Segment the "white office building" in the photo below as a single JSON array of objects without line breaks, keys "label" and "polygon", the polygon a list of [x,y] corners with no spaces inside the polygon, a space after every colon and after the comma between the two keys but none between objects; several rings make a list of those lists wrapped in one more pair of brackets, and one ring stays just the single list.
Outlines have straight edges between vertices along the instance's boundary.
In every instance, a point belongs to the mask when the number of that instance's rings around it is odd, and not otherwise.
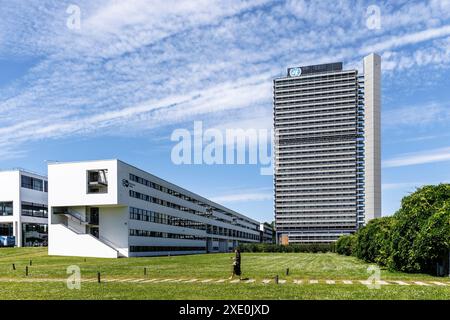
[{"label": "white office building", "polygon": [[274,80],[275,165],[275,212],[277,239],[279,243],[327,243],[335,241],[342,235],[353,233],[371,219],[381,216],[380,114],[381,108],[381,60],[379,55],[372,54],[364,58],[364,72],[363,76],[356,69],[344,70],[342,62],[289,68],[286,76]]},{"label": "white office building", "polygon": [[260,224],[260,242],[263,243],[273,243],[274,241],[274,239],[273,235],[274,231],[272,225],[266,222]]},{"label": "white office building", "polygon": [[240,243],[259,242],[259,222],[240,214],[119,160],[93,161],[49,164],[48,168],[49,182],[49,255],[56,255],[115,258],[120,257],[167,255],[220,252],[226,252],[233,249]]},{"label": "white office building", "polygon": [[47,194],[47,178],[43,176],[20,169],[0,172],[0,236],[7,237],[15,237],[9,239],[14,240],[16,246],[46,246],[48,239],[47,225],[48,221]]}]

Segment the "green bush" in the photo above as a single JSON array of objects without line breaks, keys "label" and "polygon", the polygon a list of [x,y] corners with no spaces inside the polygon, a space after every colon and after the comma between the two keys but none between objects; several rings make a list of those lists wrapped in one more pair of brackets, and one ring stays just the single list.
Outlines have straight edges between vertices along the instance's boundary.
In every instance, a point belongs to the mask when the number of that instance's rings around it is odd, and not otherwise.
[{"label": "green bush", "polygon": [[441,184],[436,186],[424,186],[412,194],[403,198],[401,209],[394,215],[395,219],[392,234],[392,250],[389,262],[389,267],[396,270],[408,272],[419,272],[434,273],[436,270],[436,264],[443,262],[443,256],[446,255],[448,260],[449,244],[450,184]]},{"label": "green bush", "polygon": [[349,256],[353,254],[353,247],[355,246],[356,236],[354,235],[344,235],[340,237],[339,238],[335,244],[335,250],[338,254],[345,255]]},{"label": "green bush", "polygon": [[439,274],[438,267],[449,270],[450,245],[450,184],[442,184],[435,186],[425,186],[402,199],[401,208],[391,217],[385,217],[372,220],[366,226],[362,228],[353,236],[343,236],[336,243],[336,252],[345,255],[353,255],[367,262],[374,262],[394,270],[406,272],[421,272],[433,274]]},{"label": "green bush", "polygon": [[371,220],[368,224],[357,232],[353,250],[354,250],[353,254],[357,257],[367,262],[373,262],[385,266],[388,264],[391,248],[391,234],[394,221],[394,217],[385,217],[377,219]]},{"label": "green bush", "polygon": [[323,252],[334,252],[334,244],[292,244],[288,245],[268,244],[257,244],[249,243],[247,244],[240,244],[238,248],[243,252],[284,252],[288,253],[297,252],[306,252],[310,253]]}]

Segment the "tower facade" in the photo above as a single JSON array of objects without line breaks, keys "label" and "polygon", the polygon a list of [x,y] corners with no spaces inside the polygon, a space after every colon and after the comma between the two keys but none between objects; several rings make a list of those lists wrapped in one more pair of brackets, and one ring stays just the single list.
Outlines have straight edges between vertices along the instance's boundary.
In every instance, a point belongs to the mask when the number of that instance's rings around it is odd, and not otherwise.
[{"label": "tower facade", "polygon": [[337,240],[341,235],[353,233],[371,219],[381,216],[380,141],[380,89],[381,61],[378,55],[372,54],[364,59],[364,75],[359,75],[357,70],[344,70],[342,63],[335,63],[289,68],[287,76],[274,80],[275,173],[274,181],[275,189],[275,217],[277,233],[277,242],[282,243],[328,243]]}]

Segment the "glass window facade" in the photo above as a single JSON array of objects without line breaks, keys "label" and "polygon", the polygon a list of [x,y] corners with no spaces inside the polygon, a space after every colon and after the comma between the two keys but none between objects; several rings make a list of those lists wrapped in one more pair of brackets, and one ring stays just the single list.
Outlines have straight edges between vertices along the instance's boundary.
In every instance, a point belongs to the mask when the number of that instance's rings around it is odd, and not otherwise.
[{"label": "glass window facade", "polygon": [[0,202],[0,216],[12,216],[13,214],[13,202]]},{"label": "glass window facade", "polygon": [[206,224],[187,219],[180,218],[173,216],[165,214],[147,210],[130,207],[130,219],[162,224],[194,229],[206,230]]},{"label": "glass window facade", "polygon": [[196,247],[190,247],[182,246],[178,247],[172,246],[169,247],[165,246],[130,246],[130,252],[151,252],[168,251],[172,251],[170,252],[177,251],[206,251],[206,247],[200,247],[202,246]]},{"label": "glass window facade", "polygon": [[43,192],[47,192],[48,190],[48,186],[44,181],[44,180],[31,177],[30,176],[22,175],[21,178],[21,184],[22,188],[26,188],[29,189]]},{"label": "glass window facade", "polygon": [[130,236],[143,237],[165,238],[175,239],[194,240],[199,240],[206,241],[206,237],[196,236],[194,235],[178,234],[163,232],[145,230],[131,229],[130,228],[129,233]]},{"label": "glass window facade", "polygon": [[22,223],[22,246],[47,246],[48,242],[48,229],[46,224],[42,224]]},{"label": "glass window facade", "polygon": [[48,216],[48,209],[47,205],[39,204],[34,203],[22,202],[22,209],[21,211],[23,216],[31,216],[36,217],[47,218]]},{"label": "glass window facade", "polygon": [[11,223],[0,223],[0,236],[13,236],[13,224]]}]

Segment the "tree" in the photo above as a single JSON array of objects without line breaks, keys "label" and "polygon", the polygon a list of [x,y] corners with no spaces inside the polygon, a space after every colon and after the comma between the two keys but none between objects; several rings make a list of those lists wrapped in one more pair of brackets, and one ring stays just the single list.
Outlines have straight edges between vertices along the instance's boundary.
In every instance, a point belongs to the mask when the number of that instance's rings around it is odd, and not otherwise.
[{"label": "tree", "polygon": [[354,255],[363,260],[369,262],[374,262],[382,265],[386,265],[389,259],[391,244],[391,234],[394,218],[392,217],[384,217],[372,220],[364,227],[358,231],[356,235],[357,239],[354,243]]},{"label": "tree", "polygon": [[447,266],[448,264],[450,243],[450,208],[447,203],[447,208],[444,208],[429,218],[426,224],[422,227],[415,240],[413,250],[414,256],[414,260],[417,261],[420,266],[421,271],[429,273],[435,273],[437,265]]},{"label": "tree", "polygon": [[403,198],[401,207],[395,215],[395,220],[392,231],[392,238],[391,255],[389,259],[389,267],[396,270],[408,272],[423,272],[434,273],[436,264],[446,250],[448,253],[449,245],[448,241],[449,233],[449,221],[448,217],[450,204],[450,184],[442,184],[435,186],[424,186],[412,194]]},{"label": "tree", "polygon": [[336,252],[347,255],[352,254],[363,260],[387,266],[391,269],[406,272],[422,272],[434,274],[441,274],[450,269],[450,184],[441,184],[434,186],[424,186],[413,193],[403,198],[401,204],[401,208],[391,217],[385,217],[372,220],[366,226],[362,228],[353,236],[343,236],[336,242]]},{"label": "tree", "polygon": [[355,235],[344,235],[340,237],[339,238],[335,244],[335,248],[336,252],[340,254],[349,256],[353,254],[353,249],[355,245],[356,237]]}]

